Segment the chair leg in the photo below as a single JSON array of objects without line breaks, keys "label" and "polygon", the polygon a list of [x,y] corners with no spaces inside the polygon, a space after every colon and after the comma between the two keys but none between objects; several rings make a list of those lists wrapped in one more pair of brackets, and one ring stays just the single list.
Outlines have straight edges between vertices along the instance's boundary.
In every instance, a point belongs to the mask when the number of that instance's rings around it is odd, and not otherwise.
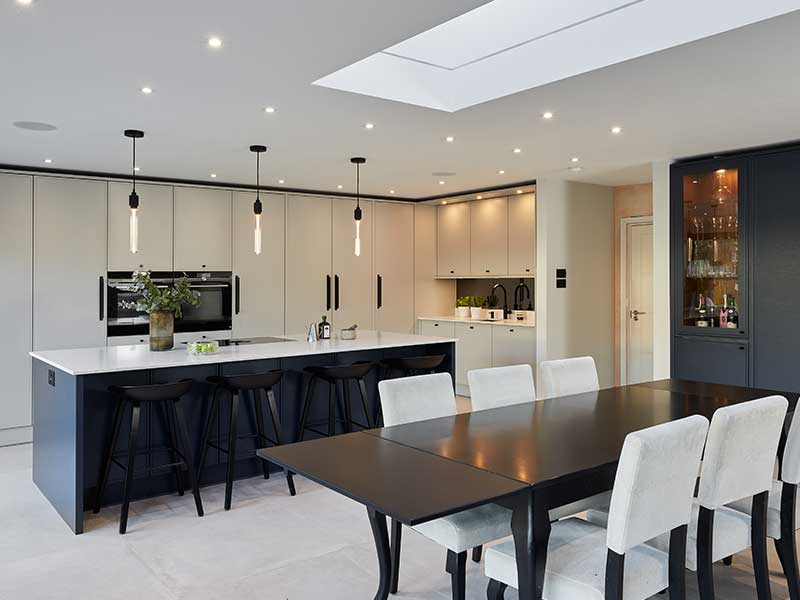
[{"label": "chair leg", "polygon": [[224,509],[229,511],[231,507],[233,481],[235,473],[236,450],[238,430],[239,393],[231,395],[231,404],[229,429],[228,454]]},{"label": "chair leg", "polygon": [[202,480],[202,475],[206,462],[210,439],[218,416],[218,393],[220,388],[216,385],[213,394],[201,447],[201,452],[197,467],[196,478],[199,484]]},{"label": "chair leg", "polygon": [[[265,447],[267,444],[265,429],[265,424],[262,403],[262,390],[252,390],[252,398],[255,411],[256,429],[258,437],[257,448]],[[269,479],[269,462],[261,460],[264,479]]]},{"label": "chair leg", "polygon": [[187,469],[189,482],[195,502],[197,514],[201,517],[204,515],[204,511],[200,494],[198,480],[195,476],[195,466],[193,463],[193,454],[183,411],[179,399],[170,401],[175,418],[181,451],[185,460]]},{"label": "chair leg", "polygon": [[712,549],[714,518],[714,511],[700,506],[698,519],[697,540],[697,574],[700,600],[714,600],[715,596],[713,573]]},{"label": "chair leg", "polygon": [[352,408],[350,400],[349,380],[342,380],[341,384],[342,388],[342,397],[344,413],[345,431],[348,433],[352,432],[353,428],[352,413]]},{"label": "chair leg", "polygon": [[790,600],[800,600],[800,577],[798,573],[798,561],[795,534],[796,526],[796,513],[797,485],[784,483],[782,492],[781,509],[781,539],[775,541],[776,549],[778,549],[787,583]]},{"label": "chair leg", "polygon": [[453,600],[465,600],[466,596],[466,572],[467,552],[456,553],[450,550],[447,551],[446,570],[451,575],[452,595]]},{"label": "chair leg", "polygon": [[[170,453],[172,462],[177,463],[177,459],[178,445],[172,418],[172,411],[169,403],[163,403],[162,407],[163,411],[164,421],[170,441],[171,449]],[[182,469],[181,465],[176,464],[174,468],[174,473],[176,481],[176,485],[179,496],[184,496],[184,491]]]},{"label": "chair leg", "polygon": [[482,545],[481,545],[474,547],[472,550],[472,561],[479,564],[482,558]]},{"label": "chair leg", "polygon": [[722,559],[722,561],[723,565],[727,566],[731,566],[732,564],[733,557],[731,556],[729,556]]},{"label": "chair leg", "polygon": [[374,428],[376,420],[372,418],[371,414],[368,408],[368,397],[365,380],[361,378],[357,380],[361,399],[365,417],[367,424],[370,429]]},{"label": "chair leg", "polygon": [[296,438],[298,442],[303,440],[310,411],[310,406],[313,399],[313,394],[316,383],[316,377],[312,375],[309,381],[305,400],[303,406],[298,432]]},{"label": "chair leg", "polygon": [[[267,402],[275,434],[275,439],[278,445],[283,445],[282,434],[282,427],[279,416],[277,404],[274,392],[272,388],[266,390]],[[286,478],[290,496],[295,496],[296,492],[292,472],[286,469]]]},{"label": "chair leg", "polygon": [[766,545],[767,529],[768,492],[764,492],[753,497],[751,521],[751,544],[758,600],[771,600],[771,592],[769,578],[768,558]]},{"label": "chair leg", "polygon": [[328,437],[333,437],[336,432],[337,398],[337,387],[335,383],[329,383],[328,388]]},{"label": "chair leg", "polygon": [[392,518],[391,523],[390,558],[390,594],[396,594],[398,590],[401,546],[402,540],[402,524],[398,521]]},{"label": "chair leg", "polygon": [[607,560],[605,580],[605,600],[623,600],[624,565],[625,557],[609,549],[607,553]]},{"label": "chair leg", "polygon": [[685,567],[686,559],[686,550],[688,526],[684,526],[673,529],[670,536],[668,582],[669,596],[670,600],[686,600],[686,594]]},{"label": "chair leg", "polygon": [[487,600],[504,600],[504,595],[507,585],[496,580],[490,579],[487,590]]},{"label": "chair leg", "polygon": [[112,426],[112,430],[105,453],[104,465],[98,480],[98,485],[96,489],[95,501],[93,511],[95,514],[99,513],[103,496],[108,479],[112,462],[114,451],[116,447],[121,426],[124,409],[124,404],[121,400],[117,400]]},{"label": "chair leg", "polygon": [[133,483],[137,441],[140,424],[140,417],[141,407],[139,403],[132,403],[131,426],[128,443],[128,451],[126,475],[123,493],[123,499],[121,508],[119,528],[119,534],[125,534],[127,527],[131,489]]}]

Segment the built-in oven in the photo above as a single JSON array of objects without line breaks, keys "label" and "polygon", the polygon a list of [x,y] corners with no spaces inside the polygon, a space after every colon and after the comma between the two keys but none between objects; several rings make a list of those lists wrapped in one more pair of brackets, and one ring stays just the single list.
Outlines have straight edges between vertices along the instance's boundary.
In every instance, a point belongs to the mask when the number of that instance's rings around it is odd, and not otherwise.
[{"label": "built-in oven", "polygon": [[[200,302],[197,306],[184,305],[182,317],[175,320],[175,333],[230,331],[232,326],[232,272],[153,272],[150,279],[159,287],[172,286],[175,280],[185,275],[189,279],[192,290],[198,293]],[[108,330],[108,337],[139,335],[147,335],[149,328],[149,319],[146,313],[137,309],[137,303],[140,298],[140,293],[137,289],[131,272],[109,272],[107,300]]]}]

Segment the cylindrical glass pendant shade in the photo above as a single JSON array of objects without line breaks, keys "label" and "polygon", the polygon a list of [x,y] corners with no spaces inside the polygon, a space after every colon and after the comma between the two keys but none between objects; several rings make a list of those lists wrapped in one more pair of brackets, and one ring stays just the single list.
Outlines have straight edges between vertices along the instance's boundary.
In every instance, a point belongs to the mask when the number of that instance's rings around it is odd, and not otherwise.
[{"label": "cylindrical glass pendant shade", "polygon": [[138,208],[130,208],[129,229],[129,234],[130,252],[135,255],[138,251]]},{"label": "cylindrical glass pendant shade", "polygon": [[256,255],[260,255],[262,251],[262,239],[261,218],[261,214],[256,214],[255,217],[254,242],[254,251]]},{"label": "cylindrical glass pendant shade", "polygon": [[356,223],[355,251],[355,256],[360,256],[361,252],[360,229],[360,220],[358,220],[354,223]]}]

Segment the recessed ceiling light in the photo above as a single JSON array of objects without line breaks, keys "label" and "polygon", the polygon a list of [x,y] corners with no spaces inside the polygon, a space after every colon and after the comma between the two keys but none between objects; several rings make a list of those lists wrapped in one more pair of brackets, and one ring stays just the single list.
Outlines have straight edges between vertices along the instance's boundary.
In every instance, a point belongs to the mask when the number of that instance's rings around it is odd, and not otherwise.
[{"label": "recessed ceiling light", "polygon": [[445,138],[446,142],[450,142],[450,143],[454,141],[454,137],[452,136],[448,136]]},{"label": "recessed ceiling light", "polygon": [[278,182],[280,184],[284,184],[285,182],[285,180],[281,179],[279,179]]},{"label": "recessed ceiling light", "polygon": [[549,120],[553,118],[554,114],[550,111],[547,111],[542,114],[542,118],[546,120]]},{"label": "recessed ceiling light", "polygon": [[139,166],[135,166],[134,169],[134,171],[138,172],[140,171],[140,167]]},{"label": "recessed ceiling light", "polygon": [[444,180],[440,180],[438,183],[440,184],[438,185],[444,185],[445,183],[445,181]]},{"label": "recessed ceiling light", "polygon": [[500,170],[499,169],[498,174],[502,175],[506,173],[505,172],[504,170]]},{"label": "recessed ceiling light", "polygon": [[32,4],[32,0],[17,0],[17,3],[24,6],[27,6]]},{"label": "recessed ceiling light", "polygon": [[441,203],[442,205],[446,205],[447,203],[446,199],[445,201],[444,199]]},{"label": "recessed ceiling light", "polygon": [[370,130],[374,128],[374,124],[369,122],[364,125],[364,127],[369,130]]},{"label": "recessed ceiling light", "polygon": [[342,189],[343,187],[341,184],[339,185],[337,185],[337,189]]},{"label": "recessed ceiling light", "polygon": [[699,181],[695,179],[695,180],[692,181],[693,184],[699,184]]},{"label": "recessed ceiling light", "polygon": [[517,194],[522,194],[523,192],[524,191],[519,189],[517,190],[516,191]]},{"label": "recessed ceiling light", "polygon": [[148,86],[145,86],[141,88],[141,92],[146,95],[152,94],[153,93],[153,89],[152,88]]},{"label": "recessed ceiling light", "polygon": [[265,113],[272,114],[276,112],[276,110],[274,107],[270,106],[266,107],[265,107],[264,111]]},{"label": "recessed ceiling light", "polygon": [[213,36],[208,39],[208,46],[212,48],[217,49],[222,47],[222,41],[219,37]]},{"label": "recessed ceiling light", "polygon": [[395,194],[395,190],[393,189],[392,189],[388,192],[391,194]]},{"label": "recessed ceiling light", "polygon": [[483,196],[482,195],[478,195],[476,198],[476,199],[481,200],[483,199]]},{"label": "recessed ceiling light", "polygon": [[612,126],[610,130],[612,134],[618,135],[619,134],[622,132],[622,128],[619,126]]},{"label": "recessed ceiling light", "polygon": [[47,164],[51,164],[53,162],[52,159],[46,158],[48,159],[44,159],[44,162]]},{"label": "recessed ceiling light", "polygon": [[211,173],[210,176],[212,178],[216,178],[217,176],[217,174],[215,173]]},{"label": "recessed ceiling light", "polygon": [[572,163],[576,163],[580,161],[579,157],[572,157],[571,160]]},{"label": "recessed ceiling light", "polygon": [[579,172],[583,170],[583,167],[579,166],[573,166],[568,168],[568,170],[571,172]]},{"label": "recessed ceiling light", "polygon": [[513,153],[517,154],[520,153],[521,153],[521,149],[519,148],[514,148]]}]

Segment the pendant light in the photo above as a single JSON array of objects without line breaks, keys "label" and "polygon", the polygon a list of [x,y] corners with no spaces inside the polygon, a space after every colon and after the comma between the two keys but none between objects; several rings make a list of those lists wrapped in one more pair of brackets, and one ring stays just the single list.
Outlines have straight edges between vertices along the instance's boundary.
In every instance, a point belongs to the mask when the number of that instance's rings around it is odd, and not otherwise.
[{"label": "pendant light", "polygon": [[357,205],[354,211],[354,218],[356,226],[355,247],[355,256],[359,257],[361,253],[360,230],[360,222],[362,218],[362,211],[360,207],[360,166],[366,162],[365,157],[354,157],[350,159],[351,163],[355,164],[357,171]]},{"label": "pendant light", "polygon": [[132,159],[132,191],[129,197],[129,208],[130,212],[129,223],[129,242],[130,252],[135,255],[138,251],[138,221],[139,199],[135,186],[136,180],[136,140],[144,137],[144,132],[140,130],[130,129],[124,131],[125,136],[132,139],[133,146]]},{"label": "pendant light", "polygon": [[267,151],[266,146],[260,145],[251,145],[249,151],[256,153],[257,161],[257,175],[256,198],[253,208],[255,218],[254,237],[254,251],[256,255],[260,255],[262,251],[262,240],[261,217],[263,209],[259,194],[260,190],[260,154]]}]

